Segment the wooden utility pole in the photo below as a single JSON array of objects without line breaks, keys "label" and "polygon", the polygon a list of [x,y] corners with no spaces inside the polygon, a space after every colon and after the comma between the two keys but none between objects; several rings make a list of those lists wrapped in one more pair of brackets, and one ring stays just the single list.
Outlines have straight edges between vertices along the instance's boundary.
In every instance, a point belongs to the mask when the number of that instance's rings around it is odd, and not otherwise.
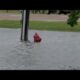
[{"label": "wooden utility pole", "polygon": [[31,11],[27,10],[22,10],[22,22],[21,35],[21,41],[28,41],[28,33],[29,21],[29,12]]}]

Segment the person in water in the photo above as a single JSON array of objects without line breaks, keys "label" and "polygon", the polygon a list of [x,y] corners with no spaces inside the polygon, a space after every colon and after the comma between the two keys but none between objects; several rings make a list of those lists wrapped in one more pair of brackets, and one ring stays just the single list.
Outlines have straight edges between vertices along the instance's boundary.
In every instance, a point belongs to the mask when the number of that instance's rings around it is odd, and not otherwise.
[{"label": "person in water", "polygon": [[37,32],[36,32],[33,37],[34,38],[34,42],[41,42],[42,39],[41,38]]}]

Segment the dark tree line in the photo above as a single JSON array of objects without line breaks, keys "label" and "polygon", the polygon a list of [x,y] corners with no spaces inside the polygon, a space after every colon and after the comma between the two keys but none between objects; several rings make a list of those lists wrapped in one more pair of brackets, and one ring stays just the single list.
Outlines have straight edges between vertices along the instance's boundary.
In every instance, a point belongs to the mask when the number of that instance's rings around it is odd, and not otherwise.
[{"label": "dark tree line", "polygon": [[48,11],[46,10],[32,10],[30,11],[34,14],[40,13],[38,14],[42,13],[40,14],[44,14]]},{"label": "dark tree line", "polygon": [[56,14],[54,13],[59,14],[66,14],[70,13],[70,10],[31,10],[32,13],[35,14],[39,13],[44,14]]}]

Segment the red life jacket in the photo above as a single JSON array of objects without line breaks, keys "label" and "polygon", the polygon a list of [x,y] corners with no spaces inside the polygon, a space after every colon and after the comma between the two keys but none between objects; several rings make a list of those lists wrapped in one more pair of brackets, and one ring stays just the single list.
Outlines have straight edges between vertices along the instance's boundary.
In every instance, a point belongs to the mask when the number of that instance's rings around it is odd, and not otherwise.
[{"label": "red life jacket", "polygon": [[42,39],[41,38],[38,34],[39,33],[35,33],[33,37],[34,38],[34,42],[41,42]]}]

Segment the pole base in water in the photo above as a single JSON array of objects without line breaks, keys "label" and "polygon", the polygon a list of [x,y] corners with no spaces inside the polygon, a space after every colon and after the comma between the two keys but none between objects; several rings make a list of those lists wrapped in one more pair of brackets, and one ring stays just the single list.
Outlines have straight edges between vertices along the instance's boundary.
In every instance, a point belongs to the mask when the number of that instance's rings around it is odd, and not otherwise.
[{"label": "pole base in water", "polygon": [[22,22],[21,35],[21,41],[28,41],[28,33],[29,21],[29,10],[23,10],[22,15]]}]

